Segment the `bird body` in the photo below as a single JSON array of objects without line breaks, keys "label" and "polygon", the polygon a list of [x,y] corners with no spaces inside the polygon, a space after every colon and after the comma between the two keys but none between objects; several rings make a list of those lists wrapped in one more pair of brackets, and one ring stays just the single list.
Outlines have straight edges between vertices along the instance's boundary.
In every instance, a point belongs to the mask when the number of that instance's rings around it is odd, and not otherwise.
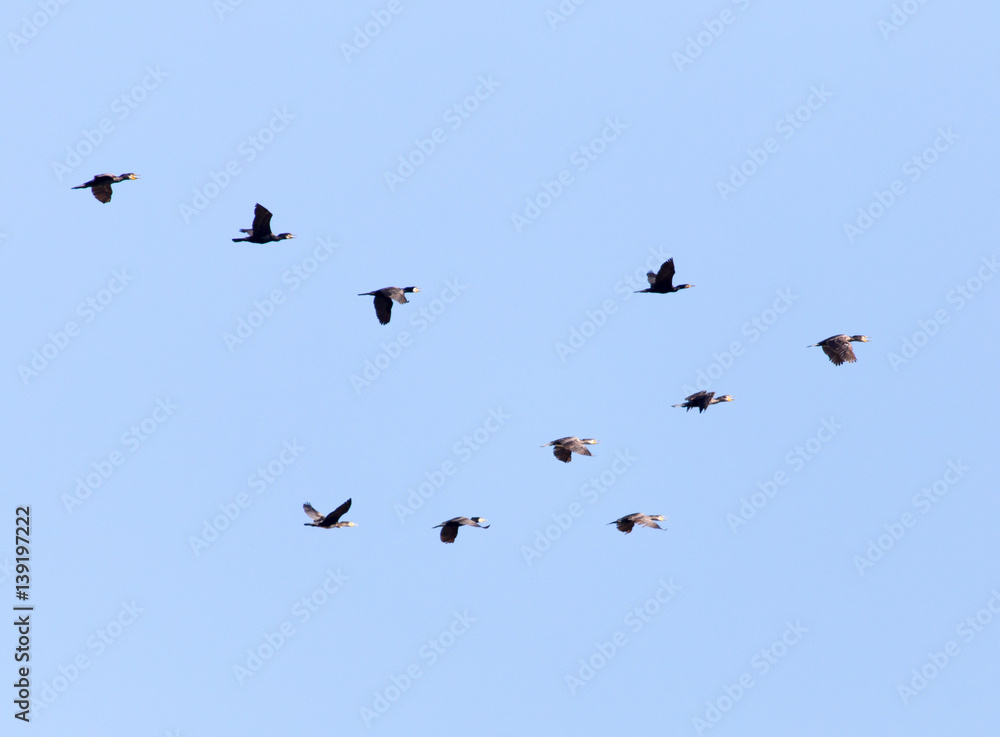
[{"label": "bird body", "polygon": [[408,303],[405,293],[416,293],[420,291],[419,287],[405,287],[407,288],[388,287],[372,291],[372,292],[359,294],[358,296],[373,296],[375,310],[380,324],[385,325],[390,322],[392,305],[393,301],[402,304]]},{"label": "bird body", "polygon": [[690,288],[695,285],[685,284],[673,285],[673,278],[675,274],[675,267],[672,258],[664,262],[657,273],[651,271],[647,272],[647,277],[650,287],[643,290],[637,290],[636,293],[657,293],[661,294],[677,292],[682,289]]},{"label": "bird body", "polygon": [[312,507],[310,503],[303,504],[303,508],[305,512],[314,522],[303,523],[306,526],[310,526],[328,529],[332,528],[353,527],[357,527],[356,523],[347,521],[343,522],[339,521],[342,516],[350,509],[353,499],[349,499],[329,514],[324,516]]},{"label": "bird body", "polygon": [[468,518],[466,517],[455,517],[433,527],[436,528],[441,528],[440,538],[443,543],[454,543],[460,526],[465,525],[487,529],[491,526],[479,524],[487,521],[485,518],[479,517]]},{"label": "bird body", "polygon": [[233,238],[232,242],[249,242],[257,244],[263,244],[281,240],[294,238],[294,235],[290,233],[283,233],[275,235],[271,230],[270,222],[271,224],[272,213],[259,204],[256,204],[253,224],[250,229],[240,229],[240,232],[249,234],[243,238]]},{"label": "bird body", "polygon": [[591,438],[581,439],[575,436],[571,436],[558,439],[542,445],[542,447],[554,446],[553,453],[556,458],[565,463],[571,462],[573,452],[574,453],[592,457],[592,453],[584,446],[589,445],[596,444],[600,441]]},{"label": "bird body", "polygon": [[619,530],[626,534],[630,533],[636,524],[652,528],[664,530],[655,521],[665,521],[665,516],[661,515],[648,515],[640,513],[634,513],[623,517],[607,524],[615,524]]},{"label": "bird body", "polygon": [[103,203],[109,203],[112,197],[112,184],[124,181],[139,179],[138,175],[131,173],[127,173],[120,175],[114,175],[106,173],[94,176],[91,180],[81,185],[73,187],[73,189],[92,188],[92,193],[97,200]]},{"label": "bird body", "polygon": [[673,407],[684,407],[687,411],[693,408],[698,408],[700,413],[704,412],[710,405],[718,403],[733,401],[733,397],[727,394],[716,398],[714,392],[701,391],[687,397],[684,403],[673,405]]},{"label": "bird body", "polygon": [[852,363],[858,361],[850,344],[852,342],[870,342],[869,337],[862,335],[849,336],[844,334],[840,334],[828,338],[815,344],[806,347],[821,347],[826,355],[834,365],[841,365],[845,363]]}]

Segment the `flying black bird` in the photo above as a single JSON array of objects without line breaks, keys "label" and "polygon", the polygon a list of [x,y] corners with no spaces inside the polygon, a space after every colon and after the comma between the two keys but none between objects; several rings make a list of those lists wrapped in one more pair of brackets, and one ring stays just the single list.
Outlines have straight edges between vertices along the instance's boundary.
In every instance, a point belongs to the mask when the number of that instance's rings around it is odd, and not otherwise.
[{"label": "flying black bird", "polygon": [[657,529],[666,529],[661,527],[654,521],[664,521],[666,518],[662,515],[647,515],[640,513],[633,513],[607,524],[615,524],[620,531],[627,534],[631,532],[635,524]]},{"label": "flying black bird", "polygon": [[673,407],[684,407],[687,411],[693,408],[698,408],[700,413],[705,411],[710,405],[723,402],[729,402],[733,401],[733,397],[727,394],[716,398],[714,392],[701,391],[687,397],[685,402],[681,404],[673,405]]},{"label": "flying black bird", "polygon": [[841,334],[826,339],[807,347],[822,347],[823,351],[834,365],[839,365],[856,362],[857,359],[850,344],[852,342],[870,342],[869,337],[862,335],[849,336]]},{"label": "flying black bird", "polygon": [[102,203],[109,203],[112,197],[112,184],[128,180],[137,180],[139,177],[131,172],[116,176],[111,174],[102,174],[94,176],[91,180],[79,186],[73,187],[73,189],[87,188],[91,188],[93,196]]},{"label": "flying black bird", "polygon": [[350,509],[353,499],[349,499],[332,512],[325,516],[321,514],[308,503],[303,504],[303,508],[305,512],[313,521],[303,525],[329,529],[330,528],[357,527],[356,523],[348,521],[340,522],[340,518]]},{"label": "flying black bird", "polygon": [[408,303],[405,293],[416,293],[421,290],[417,287],[408,287],[401,289],[397,287],[386,287],[372,292],[359,294],[358,296],[373,296],[375,310],[380,324],[385,325],[390,322],[391,316],[392,302],[395,301],[402,305]]},{"label": "flying black bird", "polygon": [[441,527],[440,539],[443,543],[454,543],[460,526],[466,525],[488,529],[491,525],[481,525],[482,522],[486,522],[486,519],[482,517],[475,517],[471,518],[463,517],[456,517],[433,527],[436,528]]},{"label": "flying black bird", "polygon": [[259,204],[256,204],[254,218],[252,228],[248,229],[240,229],[240,232],[250,234],[246,237],[242,238],[233,238],[232,242],[249,242],[259,244],[263,244],[280,240],[294,238],[294,235],[290,233],[283,233],[275,235],[271,230],[270,222],[273,214]]},{"label": "flying black bird", "polygon": [[600,441],[591,438],[583,439],[574,436],[557,439],[539,447],[555,446],[553,449],[554,456],[562,462],[567,463],[571,461],[571,456],[574,452],[581,455],[592,456],[592,453],[584,446],[596,444]]},{"label": "flying black bird", "polygon": [[657,273],[650,271],[646,274],[650,287],[646,289],[637,291],[636,293],[657,293],[662,294],[675,292],[684,289],[693,287],[695,285],[687,284],[681,284],[674,286],[672,282],[675,274],[675,269],[672,257],[664,262]]}]

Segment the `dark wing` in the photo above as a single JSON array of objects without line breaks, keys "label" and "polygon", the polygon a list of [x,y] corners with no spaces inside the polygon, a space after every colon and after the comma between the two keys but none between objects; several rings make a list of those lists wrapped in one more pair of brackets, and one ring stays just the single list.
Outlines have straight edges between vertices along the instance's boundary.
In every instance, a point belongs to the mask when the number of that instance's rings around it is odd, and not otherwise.
[{"label": "dark wing", "polygon": [[458,532],[458,525],[451,523],[445,523],[441,528],[440,538],[443,543],[454,543]]},{"label": "dark wing", "polygon": [[255,204],[255,213],[252,228],[253,234],[267,234],[271,232],[270,222],[273,214],[259,204]]},{"label": "dark wing", "polygon": [[704,398],[710,401],[713,396],[714,398],[714,392],[700,391],[685,398],[687,401],[691,401],[700,402],[704,396]]},{"label": "dark wing", "polygon": [[565,463],[570,462],[572,454],[570,450],[565,447],[557,444],[553,449],[553,453],[556,458]]},{"label": "dark wing", "polygon": [[303,508],[306,514],[314,521],[318,522],[324,519],[323,515],[313,508],[310,503],[303,504]]},{"label": "dark wing", "polygon": [[825,342],[822,346],[823,351],[834,365],[841,365],[846,362],[856,362],[857,359],[849,342],[845,341],[837,341],[835,342]]},{"label": "dark wing", "polygon": [[352,501],[353,500],[349,499],[348,500],[326,516],[323,520],[322,525],[325,526],[330,526],[338,522],[341,517],[350,509]]},{"label": "dark wing", "polygon": [[656,280],[657,284],[665,284],[669,287],[672,287],[672,281],[675,274],[675,268],[672,257],[662,264],[656,276]]},{"label": "dark wing", "polygon": [[617,521],[617,529],[625,533],[630,533],[634,527],[634,523],[631,519],[627,518],[623,518]]},{"label": "dark wing", "polygon": [[92,193],[96,199],[103,203],[109,203],[112,197],[112,189],[110,184],[105,184],[101,185],[96,185],[92,187]]},{"label": "dark wing", "polygon": [[380,292],[374,296],[374,306],[380,324],[385,325],[389,323],[391,318],[392,300]]}]

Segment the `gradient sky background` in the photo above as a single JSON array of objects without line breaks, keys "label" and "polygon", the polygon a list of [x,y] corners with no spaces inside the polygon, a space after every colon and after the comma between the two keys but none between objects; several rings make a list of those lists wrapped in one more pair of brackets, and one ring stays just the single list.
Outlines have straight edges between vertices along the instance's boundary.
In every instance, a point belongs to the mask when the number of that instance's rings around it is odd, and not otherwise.
[{"label": "gradient sky background", "polygon": [[[630,729],[680,735],[995,735],[1000,727],[1000,587],[997,483],[998,193],[997,6],[992,2],[702,3],[278,3],[60,4],[19,0],[4,11],[5,172],[0,220],[4,320],[2,414],[7,530],[17,505],[31,504],[32,734],[608,734]],[[259,201],[296,240],[265,245],[231,243]],[[390,285],[422,287],[384,328],[360,293]],[[868,334],[856,364],[834,368],[812,343],[840,332]],[[668,256],[693,289],[670,295],[632,295]],[[356,529],[305,529],[304,500],[326,513],[350,496]],[[600,438],[592,456],[561,465],[540,444],[565,435]],[[672,408],[701,380],[736,399],[699,415]],[[143,177],[115,186],[111,204],[70,188],[103,171]],[[668,515],[667,530],[619,534],[607,522],[634,511]],[[441,545],[432,526],[455,515],[488,517],[491,530],[461,529],[456,545]],[[12,533],[0,555],[5,599],[14,602]],[[256,325],[241,344],[226,343],[244,319]],[[16,664],[6,655],[2,679],[12,684]]]}]

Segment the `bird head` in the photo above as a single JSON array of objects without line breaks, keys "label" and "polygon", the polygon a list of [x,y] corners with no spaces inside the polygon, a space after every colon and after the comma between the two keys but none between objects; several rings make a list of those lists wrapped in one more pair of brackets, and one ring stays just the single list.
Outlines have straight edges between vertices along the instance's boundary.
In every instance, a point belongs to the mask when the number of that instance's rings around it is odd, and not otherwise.
[{"label": "bird head", "polygon": [[733,396],[728,394],[717,398],[715,402],[732,402],[734,398],[733,397]]},{"label": "bird head", "polygon": [[403,290],[403,291],[407,293],[417,293],[421,291],[422,290],[418,287],[408,287]]},{"label": "bird head", "polygon": [[289,233],[281,233],[276,236],[277,239],[291,239],[295,237],[293,234]]},{"label": "bird head", "polygon": [[133,173],[128,173],[122,176],[124,177],[122,178],[132,180],[136,180],[140,177],[139,176]]},{"label": "bird head", "polygon": [[678,290],[681,289],[691,288],[695,286],[696,285],[690,284],[681,284],[676,287]]},{"label": "bird head", "polygon": [[851,341],[860,342],[870,342],[870,340],[867,336],[861,335],[851,336]]},{"label": "bird head", "polygon": [[345,522],[346,526],[351,527],[356,527],[358,526],[357,523],[351,522]]},{"label": "bird head", "polygon": [[472,517],[471,520],[476,523],[479,524],[483,523],[487,521],[486,518],[480,517]]},{"label": "bird head", "polygon": [[585,439],[581,439],[580,443],[590,445],[594,444],[598,444],[600,442],[596,439],[589,438]]},{"label": "bird head", "polygon": [[665,521],[666,517],[663,515],[650,515],[649,518],[653,520],[661,521]]}]

